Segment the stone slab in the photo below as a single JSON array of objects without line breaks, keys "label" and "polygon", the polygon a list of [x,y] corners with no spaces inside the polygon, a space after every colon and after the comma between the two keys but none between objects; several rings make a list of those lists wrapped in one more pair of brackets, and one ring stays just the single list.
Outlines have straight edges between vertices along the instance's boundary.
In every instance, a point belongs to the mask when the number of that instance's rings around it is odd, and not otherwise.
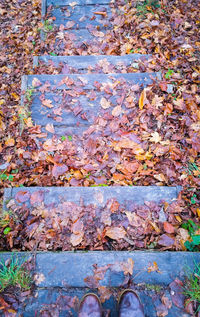
[{"label": "stone slab", "polygon": [[[139,295],[144,305],[146,317],[157,317],[156,309],[161,302],[161,297],[164,295],[171,299],[170,284],[177,278],[183,281],[186,267],[193,269],[195,264],[200,262],[200,253],[180,252],[158,252],[140,251],[128,252],[120,252],[59,252],[61,253],[45,252],[36,254],[36,264],[35,273],[37,276],[36,280],[38,281],[34,295],[27,302],[25,307],[18,313],[22,312],[24,317],[33,316],[40,316],[42,310],[52,310],[58,306],[58,297],[60,297],[60,308],[58,316],[77,316],[77,307],[72,309],[66,309],[68,301],[76,296],[80,300],[82,296],[92,290],[98,294],[98,290],[95,288],[90,290],[84,278],[94,275],[94,266],[100,268],[110,265],[105,271],[104,278],[100,281],[100,285],[110,289],[112,296],[103,305],[104,310],[111,309],[111,317],[117,317],[117,297],[123,289],[122,285],[125,279],[124,273],[120,265],[127,262],[131,258],[134,262],[133,272],[131,276],[131,286]],[[178,307],[173,304],[167,316],[172,317],[186,317],[190,315],[185,312],[182,307]],[[0,261],[4,261],[11,256],[11,253],[0,253]],[[148,272],[148,268],[153,265],[155,261],[158,266],[158,271]],[[19,253],[18,256],[27,258],[32,255],[28,253]],[[160,291],[155,291],[153,287],[157,287]]]},{"label": "stone slab", "polygon": [[[83,199],[84,204],[88,205],[92,203],[97,205],[103,207],[107,201],[112,198],[115,198],[120,204],[124,204],[128,206],[131,201],[138,205],[143,204],[148,201],[153,201],[158,203],[162,200],[165,201],[170,202],[177,198],[178,194],[181,189],[180,185],[176,187],[158,186],[108,186],[104,187],[37,187],[9,188],[5,188],[4,193],[4,209],[6,200],[9,200],[16,197],[15,196],[18,192],[23,191],[29,192],[31,194],[38,191],[44,192],[44,204],[53,204],[63,199],[67,201],[74,202],[79,205],[80,199]],[[102,195],[100,200],[99,195]]]},{"label": "stone slab", "polygon": [[148,54],[127,54],[129,55],[117,56],[112,55],[82,56],[49,56],[51,55],[35,56],[33,58],[33,66],[36,67],[40,64],[38,63],[41,62],[47,65],[47,66],[50,65],[59,66],[59,64],[66,65],[75,69],[79,71],[77,72],[82,72],[83,70],[87,71],[90,67],[95,67],[95,65],[102,65],[104,62],[113,66],[120,70],[122,66],[131,67],[129,66],[135,67],[135,62],[137,62],[140,60],[146,60],[152,56]]},{"label": "stone slab", "polygon": [[[78,29],[82,29],[85,28],[89,25],[94,27],[98,26],[102,28],[103,27],[111,27],[111,22],[110,24],[109,20],[112,16],[111,11],[108,5],[81,5],[83,6],[78,6],[74,7],[68,6],[66,8],[58,7],[54,7],[51,11],[51,16],[55,18],[54,23],[54,25],[61,25],[61,24],[67,27],[66,23],[70,21],[71,21],[75,22],[75,25],[71,27],[74,29],[80,28]],[[102,11],[107,13],[106,17],[101,16],[103,15],[95,14],[95,12],[98,12],[102,12]],[[67,16],[66,14],[67,11]]]},{"label": "stone slab", "polygon": [[[152,79],[160,78],[160,73],[128,73],[122,74],[116,73],[114,74],[72,74],[62,75],[30,75],[22,77],[22,91],[25,91],[32,86],[33,79],[38,79],[42,85],[48,84],[50,86],[43,95],[39,87],[35,88],[32,98],[32,102],[30,108],[32,115],[33,122],[44,127],[49,123],[54,125],[56,135],[81,135],[87,128],[93,124],[98,116],[103,116],[105,112],[100,103],[101,98],[105,96],[104,92],[96,88],[95,83],[102,85],[111,85],[116,81],[123,83],[118,89],[118,93],[112,94],[108,96],[112,105],[109,109],[110,113],[114,107],[118,104],[117,100],[122,94],[126,94],[125,90],[129,91],[133,85],[137,84],[142,87],[144,87],[152,83]],[[42,105],[41,97],[51,101],[53,107],[49,108]],[[67,77],[73,80],[73,85],[67,85],[61,81]],[[123,112],[127,114],[132,113],[132,108],[127,109],[122,103]],[[59,107],[61,108],[61,113],[59,116],[55,115],[54,110]],[[74,98],[65,93],[68,90],[75,93]],[[95,97],[90,98],[90,93],[93,93]],[[24,94],[22,97],[22,106],[24,102]],[[76,109],[79,109],[78,114],[76,114]],[[44,128],[42,131],[45,132]]]},{"label": "stone slab", "polygon": [[[114,1],[106,0],[77,0],[76,2],[76,6],[74,7],[81,5],[81,6],[85,5],[89,5],[104,4],[109,4],[114,3]],[[65,0],[47,0],[47,4],[46,2],[47,7],[51,5],[55,7],[58,6],[68,6],[73,1]]]}]

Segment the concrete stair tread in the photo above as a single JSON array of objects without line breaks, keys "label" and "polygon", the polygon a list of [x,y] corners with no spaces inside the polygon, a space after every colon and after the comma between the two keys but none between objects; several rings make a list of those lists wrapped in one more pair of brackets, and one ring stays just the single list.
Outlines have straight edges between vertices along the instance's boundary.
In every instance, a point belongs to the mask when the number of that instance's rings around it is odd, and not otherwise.
[{"label": "concrete stair tread", "polygon": [[[26,215],[23,219],[23,223],[22,236],[20,236],[20,246],[18,240],[14,241],[14,246],[20,247],[24,250],[30,250],[35,244],[37,240],[37,250],[75,250],[73,249],[107,250],[112,249],[117,250],[137,248],[144,248],[144,237],[150,237],[152,230],[148,229],[149,224],[154,223],[162,229],[162,223],[167,220],[168,213],[165,213],[163,207],[165,202],[171,205],[177,198],[181,187],[149,186],[98,186],[96,187],[39,187],[7,188],[4,193],[4,210],[9,210],[16,213],[21,220],[22,214]],[[105,239],[105,232],[113,228],[118,228],[114,237],[110,239]],[[80,223],[81,227],[78,230],[78,236],[74,236],[73,223]],[[169,240],[172,245],[174,240]],[[52,236],[50,232],[54,232]]]},{"label": "concrete stair tread", "polygon": [[[169,299],[172,303],[172,307],[168,310],[168,317],[183,317],[191,316],[184,311],[184,297],[181,293],[182,289],[176,282],[177,278],[183,281],[186,267],[194,268],[195,263],[198,263],[200,259],[200,253],[180,252],[152,252],[148,251],[122,252],[105,252],[63,252],[57,253],[49,252],[37,253],[35,258],[36,262],[35,273],[34,277],[37,284],[34,296],[29,298],[18,313],[23,313],[23,317],[34,316],[43,312],[55,313],[55,306],[61,317],[66,315],[77,316],[78,302],[84,294],[93,291],[103,297],[103,290],[102,286],[110,291],[108,298],[103,304],[104,312],[111,310],[111,317],[117,317],[117,299],[129,280],[129,286],[138,293],[144,306],[145,314],[146,317],[156,317],[163,295]],[[98,282],[95,282],[95,268],[98,268],[98,272],[102,272],[102,276]],[[5,260],[11,256],[10,252],[1,255],[1,260]],[[20,253],[18,256],[29,258],[31,253]],[[126,273],[127,268],[131,272],[128,280]],[[156,262],[157,269],[151,269],[155,267]]]},{"label": "concrete stair tread", "polygon": [[[55,67],[62,66],[62,73],[66,74],[69,73],[77,73],[92,72],[99,73],[97,72],[110,73],[132,72],[130,71],[134,69],[135,72],[139,67],[139,62],[145,62],[152,56],[145,54],[130,54],[128,55],[119,56],[109,55],[100,55],[94,56],[96,55],[88,56],[90,55],[82,56],[52,56],[48,55],[40,56],[34,56],[33,61],[33,66],[36,67],[40,65],[43,66],[53,66]],[[126,70],[129,69],[129,71]]]},{"label": "concrete stair tread", "polygon": [[[77,0],[75,5],[72,4],[71,7],[81,6],[88,5],[103,5],[110,4],[114,3],[114,1],[106,0]],[[72,2],[68,0],[44,0],[46,1],[46,5],[47,7],[51,5],[56,7],[57,6],[61,7],[64,6],[69,6]]]},{"label": "concrete stair tread", "polygon": [[[128,96],[131,90],[136,87],[137,92],[131,94],[135,96],[137,102],[141,91],[141,87],[152,83],[152,78],[156,78],[161,75],[158,73],[128,73],[124,74],[94,74],[42,75],[29,75],[23,77],[22,86],[22,91],[26,91],[27,89],[31,88],[34,81],[39,80],[40,84],[38,88],[37,86],[32,97],[31,109],[33,122],[44,127],[47,123],[54,124],[57,129],[55,130],[56,135],[63,135],[64,130],[66,134],[74,133],[77,134],[82,133],[92,125],[98,117],[102,117],[106,111],[111,114],[113,110],[120,102],[118,99],[124,94],[124,98]],[[122,111],[121,115],[124,113],[133,116],[133,110],[136,111],[136,107],[132,108],[126,108],[124,105],[122,99],[121,103]],[[110,105],[109,109],[103,109],[101,105],[105,98]],[[110,94],[104,94],[106,93],[97,87],[101,87],[110,86]],[[42,98],[51,102],[50,108],[43,105]],[[61,111],[59,115],[56,115],[54,110],[60,107]],[[44,93],[40,90],[48,84],[49,86]],[[115,83],[119,88],[114,87]],[[60,131],[59,127],[64,127]],[[64,100],[66,100],[66,105],[64,104]]]}]

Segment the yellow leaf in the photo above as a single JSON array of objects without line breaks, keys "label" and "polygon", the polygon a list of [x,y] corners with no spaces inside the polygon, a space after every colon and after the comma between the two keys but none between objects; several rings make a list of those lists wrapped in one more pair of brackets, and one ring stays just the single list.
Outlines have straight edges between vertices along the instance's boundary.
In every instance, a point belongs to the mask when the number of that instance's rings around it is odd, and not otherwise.
[{"label": "yellow leaf", "polygon": [[10,146],[14,146],[15,142],[16,141],[12,138],[9,138],[5,141],[5,145],[9,147]]},{"label": "yellow leaf", "polygon": [[200,208],[197,208],[196,211],[199,218],[200,218]]},{"label": "yellow leaf", "polygon": [[0,105],[4,104],[5,102],[5,100],[3,99],[0,100]]},{"label": "yellow leaf", "polygon": [[144,89],[141,94],[139,100],[139,108],[142,110],[144,106],[146,97],[146,93],[145,89]]},{"label": "yellow leaf", "polygon": [[178,215],[175,216],[175,217],[180,224],[182,221],[181,217]]}]

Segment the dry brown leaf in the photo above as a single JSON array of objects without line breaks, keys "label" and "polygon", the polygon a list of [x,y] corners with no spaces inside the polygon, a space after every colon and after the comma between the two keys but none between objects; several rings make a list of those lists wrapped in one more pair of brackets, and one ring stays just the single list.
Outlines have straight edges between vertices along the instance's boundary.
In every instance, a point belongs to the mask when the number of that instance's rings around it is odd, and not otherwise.
[{"label": "dry brown leaf", "polygon": [[42,105],[46,106],[48,108],[53,108],[52,101],[50,99],[46,99],[42,101]]},{"label": "dry brown leaf", "polygon": [[112,115],[115,117],[119,116],[122,112],[122,110],[121,105],[119,105],[115,107],[112,111]]},{"label": "dry brown leaf", "polygon": [[72,233],[70,238],[70,242],[74,247],[80,244],[81,243],[84,236],[84,233],[82,232],[80,232],[77,234]]}]

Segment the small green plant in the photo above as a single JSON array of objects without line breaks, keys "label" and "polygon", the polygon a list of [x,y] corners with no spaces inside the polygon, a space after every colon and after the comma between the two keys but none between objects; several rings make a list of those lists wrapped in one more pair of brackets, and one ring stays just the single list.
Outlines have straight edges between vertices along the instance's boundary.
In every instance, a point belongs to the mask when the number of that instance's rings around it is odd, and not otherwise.
[{"label": "small green plant", "polygon": [[48,53],[52,56],[57,56],[57,54],[53,52]]},{"label": "small green plant", "polygon": [[49,20],[45,20],[43,26],[43,30],[48,33],[49,32],[53,30],[53,26],[52,26],[50,21]]},{"label": "small green plant", "polygon": [[199,311],[200,307],[200,263],[195,263],[195,266],[193,270],[192,270],[189,268],[187,268],[186,274],[186,278],[184,282],[183,293],[187,298],[188,298],[189,302],[194,302],[198,306],[197,311]]},{"label": "small green plant", "polygon": [[184,244],[187,249],[187,250],[192,251],[197,251],[199,250],[198,246],[200,245],[200,235],[195,233],[198,232],[200,230],[200,226],[195,223],[190,219],[185,223],[184,224],[183,223],[181,227],[187,230],[189,234],[190,238],[190,241],[186,241]]},{"label": "small green plant", "polygon": [[70,135],[68,135],[68,140],[71,141],[72,141],[72,136]]},{"label": "small green plant", "polygon": [[137,15],[140,16],[145,17],[147,13],[152,12],[154,12],[152,11],[158,8],[160,8],[159,0],[147,0],[140,2],[139,0],[136,7],[137,11]]},{"label": "small green plant", "polygon": [[25,263],[23,260],[19,260],[19,258],[17,257],[12,256],[8,264],[7,264],[3,262],[0,263],[0,292],[4,291],[7,288],[11,286],[14,287],[18,287],[21,289],[26,290],[30,289],[32,280],[29,272],[24,267]]},{"label": "small green plant", "polygon": [[[193,175],[193,171],[194,173],[195,171],[200,172],[200,170],[198,166],[197,166],[195,162],[189,162],[188,161],[186,170],[189,175]],[[200,177],[200,175],[197,176]]]},{"label": "small green plant", "polygon": [[61,139],[61,141],[65,141],[66,140],[66,136],[62,136]]},{"label": "small green plant", "polygon": [[96,185],[91,185],[91,187],[105,187],[109,185],[106,184],[100,184]]},{"label": "small green plant", "polygon": [[24,129],[24,124],[28,119],[31,120],[30,115],[31,117],[31,112],[29,110],[31,101],[32,101],[33,94],[35,91],[36,90],[32,87],[31,87],[27,89],[24,98],[24,102],[23,107],[20,107],[18,117],[19,115],[20,123],[20,135],[21,135]]},{"label": "small green plant", "polygon": [[34,88],[30,87],[30,88],[26,90],[25,97],[29,102],[31,102],[33,94],[35,90]]},{"label": "small green plant", "polygon": [[5,172],[7,171],[5,169],[0,175],[0,180],[4,181],[8,180],[12,182],[14,178],[13,175],[9,175],[11,174],[7,175]]},{"label": "small green plant", "polygon": [[168,70],[165,75],[166,80],[167,79],[171,79],[170,78],[174,72],[172,69],[168,69]]}]

